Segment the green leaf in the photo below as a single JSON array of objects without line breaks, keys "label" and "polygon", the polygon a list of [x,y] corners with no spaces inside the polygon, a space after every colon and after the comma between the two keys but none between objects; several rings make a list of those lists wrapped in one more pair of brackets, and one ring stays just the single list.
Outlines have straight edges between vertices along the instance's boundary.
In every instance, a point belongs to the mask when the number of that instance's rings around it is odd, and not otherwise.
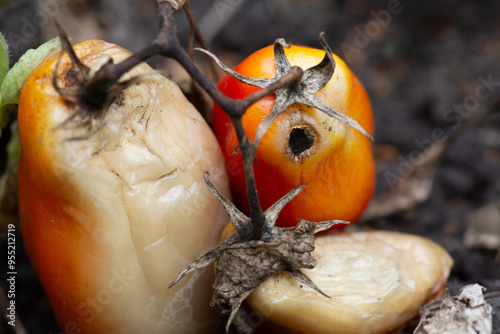
[{"label": "green leaf", "polygon": [[[25,82],[31,73],[44,61],[49,57],[61,50],[61,44],[58,37],[46,42],[36,49],[30,49],[20,58],[8,72],[4,67],[8,67],[8,56],[7,45],[3,37],[0,40],[0,138],[1,136],[1,131],[8,123],[10,115],[15,108],[13,105],[18,104],[21,90]],[[5,62],[3,56],[7,57]]]},{"label": "green leaf", "polygon": [[[2,82],[4,78],[8,71],[9,65],[9,60],[8,47],[7,43],[2,34],[0,34],[0,83]],[[1,99],[1,94],[0,97]]]},{"label": "green leaf", "polygon": [[37,48],[28,50],[8,72],[1,84],[0,89],[0,106],[11,104],[18,104],[20,92],[24,83],[31,73],[47,58],[61,50],[61,44],[58,36]]}]

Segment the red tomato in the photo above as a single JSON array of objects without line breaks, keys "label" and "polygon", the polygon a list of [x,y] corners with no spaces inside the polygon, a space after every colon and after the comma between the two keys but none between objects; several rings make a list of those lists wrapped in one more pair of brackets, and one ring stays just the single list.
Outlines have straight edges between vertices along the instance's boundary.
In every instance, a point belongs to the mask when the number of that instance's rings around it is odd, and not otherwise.
[{"label": "red tomato", "polygon": [[[358,219],[372,197],[375,178],[374,163],[370,140],[357,130],[331,117],[319,110],[296,102],[277,118],[262,138],[257,150],[257,161],[254,165],[256,182],[262,207],[266,209],[298,185],[307,184],[306,188],[282,210],[277,223],[278,226],[294,226],[301,218],[313,221],[340,219],[354,221]],[[373,116],[369,98],[362,84],[341,59],[334,55],[336,69],[330,81],[316,94],[325,104],[357,121],[369,134],[373,135]],[[226,169],[230,177],[232,192],[237,205],[248,215],[249,211],[241,154],[233,154],[238,143],[234,129],[229,119],[219,107],[215,105],[213,127],[226,159]],[[251,55],[235,68],[236,72],[249,77],[262,78],[274,78],[276,73],[273,46],[268,46]],[[275,95],[265,98],[252,105],[243,117],[243,125],[250,139],[254,140],[257,127],[273,108]],[[320,63],[326,51],[306,47],[292,46],[284,51],[291,65],[298,65],[304,70]],[[218,87],[225,95],[237,99],[245,98],[259,88],[242,83],[226,74],[220,81]],[[347,225],[340,224],[335,228],[342,228]]]}]

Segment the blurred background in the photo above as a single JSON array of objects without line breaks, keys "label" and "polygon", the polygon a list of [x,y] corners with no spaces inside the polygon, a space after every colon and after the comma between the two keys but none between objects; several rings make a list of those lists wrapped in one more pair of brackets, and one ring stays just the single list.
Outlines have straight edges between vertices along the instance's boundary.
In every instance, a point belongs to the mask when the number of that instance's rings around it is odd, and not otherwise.
[{"label": "blurred background", "polygon": [[[372,100],[376,124],[375,149],[378,172],[377,195],[392,191],[396,179],[405,178],[405,166],[414,165],[410,158],[436,141],[434,134],[453,131],[469,121],[500,113],[500,2],[493,0],[476,1],[430,0],[335,0],[192,0],[190,4],[209,46],[228,66],[233,67],[250,54],[282,37],[288,42],[321,48],[317,36],[323,30],[334,52],[347,63],[365,86]],[[414,208],[362,223],[361,227],[397,230],[426,236],[445,247],[456,262],[449,281],[450,292],[455,295],[461,287],[469,283],[479,283],[491,292],[500,290],[500,122],[496,121],[474,128],[462,135],[447,148],[435,172],[433,189],[426,200]],[[158,26],[155,0],[0,0],[0,31],[5,35],[11,46],[10,63],[17,61],[23,52],[57,36],[51,17],[58,20],[75,42],[99,38],[118,44],[132,51],[138,51],[153,40]],[[17,258],[25,264],[18,270],[16,299],[19,306],[18,315],[29,333],[60,333],[46,298],[23,252],[18,249]],[[184,71],[170,60],[155,58],[150,61],[151,65],[181,83],[189,79]],[[187,46],[189,26],[185,13],[179,11],[175,14],[180,41]],[[494,307],[494,333],[500,333],[500,303],[498,297],[491,300]],[[0,161],[4,164],[7,135],[0,139]],[[2,269],[0,285],[4,288],[6,271]]]}]

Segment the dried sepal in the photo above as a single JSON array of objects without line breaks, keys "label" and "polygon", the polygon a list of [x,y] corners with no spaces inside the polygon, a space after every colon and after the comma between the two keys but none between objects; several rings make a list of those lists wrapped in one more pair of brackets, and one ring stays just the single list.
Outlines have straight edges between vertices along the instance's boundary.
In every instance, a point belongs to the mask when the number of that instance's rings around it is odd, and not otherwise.
[{"label": "dried sepal", "polygon": [[304,284],[308,286],[327,298],[332,298],[329,296],[320,289],[308,276],[301,271],[300,270],[296,270],[294,271],[287,271],[287,275],[288,274],[295,279]]},{"label": "dried sepal", "polygon": [[330,227],[339,222],[333,221],[322,223],[316,223],[302,220],[295,227],[283,228],[274,227],[271,240],[252,240],[233,244],[224,248],[217,260],[216,278],[213,286],[214,292],[211,307],[223,314],[229,314],[229,319],[226,328],[228,330],[242,303],[248,295],[264,281],[270,277],[282,271],[288,272],[292,276],[321,294],[326,296],[309,277],[298,269],[302,268],[313,269],[317,263],[310,253],[314,250],[314,233],[320,229]]},{"label": "dried sepal", "polygon": [[77,85],[70,87],[64,87],[59,86],[58,81],[58,74],[60,66],[61,61],[64,53],[62,51],[59,55],[54,72],[54,74],[52,77],[52,84],[55,90],[66,100],[74,104],[77,104],[79,100],[79,95],[78,97],[80,91],[78,85],[83,83],[84,79],[90,71],[90,68],[83,64],[80,60],[76,55],[69,39],[64,29],[56,22],[56,25],[59,31],[60,38],[62,50],[66,52],[68,55],[74,68],[73,71]]},{"label": "dried sepal", "polygon": [[232,236],[220,243],[211,250],[206,253],[194,261],[182,270],[173,282],[169,286],[169,288],[173,287],[178,281],[190,273],[198,269],[201,269],[209,265],[214,262],[220,257],[222,252],[228,247],[234,244],[238,241],[236,234],[232,235]]},{"label": "dried sepal", "polygon": [[227,74],[241,82],[261,88],[263,88],[270,84],[273,79],[259,78],[253,78],[247,77],[238,73],[238,72],[234,71],[228,67],[218,59],[218,57],[209,51],[202,48],[194,48],[193,50],[202,52],[211,57],[222,70]]},{"label": "dried sepal", "polygon": [[264,228],[264,233],[271,233],[273,229],[278,218],[279,214],[284,207],[306,187],[306,184],[301,186],[297,187],[292,190],[268,208],[265,213],[266,221]]},{"label": "dried sepal", "polygon": [[282,271],[288,272],[291,276],[315,290],[322,295],[326,296],[307,275],[301,272],[300,268],[314,268],[316,261],[311,254],[314,249],[315,238],[314,233],[327,229],[336,224],[349,222],[337,220],[328,221],[319,223],[302,220],[294,227],[281,228],[274,225],[278,215],[283,207],[303,190],[305,185],[296,188],[279,200],[265,212],[265,230],[260,240],[251,240],[251,220],[238,210],[233,203],[219,193],[215,186],[210,182],[208,173],[205,173],[205,180],[209,188],[227,210],[235,231],[233,235],[202,256],[186,267],[170,285],[171,287],[178,282],[181,278],[195,270],[205,267],[216,261],[216,277],[213,286],[214,291],[210,306],[221,313],[229,316],[226,331],[233,322],[241,333],[249,332],[250,328],[246,323],[245,316],[240,309],[241,304],[252,291],[268,278]]},{"label": "dried sepal", "polygon": [[[74,73],[78,82],[83,82],[85,78],[90,71],[89,67],[82,63],[76,54],[72,46],[68,36],[64,29],[61,27],[57,21],[54,21],[59,33],[62,49],[66,51],[74,67]],[[59,57],[58,66],[60,59]]]},{"label": "dried sepal", "polygon": [[[104,110],[127,88],[138,81],[150,75],[149,73],[144,74],[120,81],[111,80],[100,85],[90,85],[94,78],[99,75],[99,71],[105,67],[115,65],[112,58],[107,55],[102,56],[92,68],[88,67],[79,59],[74,50],[70,40],[64,29],[55,21],[60,37],[62,50],[57,61],[52,79],[52,84],[54,88],[62,98],[73,105],[73,112],[60,124],[53,129],[56,130],[73,126],[85,127],[87,130],[84,136],[77,136],[66,139],[69,140],[79,140],[88,138],[98,131],[100,123],[100,117],[104,114]],[[64,52],[68,55],[73,68],[71,72],[61,74],[64,76],[72,76],[70,83],[65,83],[64,87],[60,86],[58,80],[60,75],[59,70]],[[98,100],[93,100],[91,96],[100,96]]]},{"label": "dried sepal", "polygon": [[[265,133],[278,116],[293,104],[297,103],[304,104],[322,111],[328,115],[343,123],[348,125],[359,131],[370,140],[374,140],[369,133],[361,127],[359,123],[348,116],[341,113],[327,105],[322,101],[316,95],[331,79],[334,73],[336,64],[331,50],[324,37],[322,32],[319,37],[322,45],[325,50],[325,55],[322,61],[318,64],[310,68],[305,70],[303,75],[294,82],[289,85],[275,90],[276,97],[272,111],[266,117],[258,126],[255,137],[255,146],[257,146]],[[214,55],[208,51],[199,48],[195,49],[203,52],[211,57],[221,68],[226,73],[241,82],[261,88],[267,87],[277,81],[289,72],[291,66],[285,53],[283,47],[290,47],[281,37],[274,42],[274,49],[276,72],[275,78],[268,79],[264,78],[253,78],[244,76],[230,69],[226,66]]]},{"label": "dried sepal", "polygon": [[209,189],[224,207],[229,216],[230,221],[238,235],[243,235],[248,234],[246,230],[250,225],[250,219],[243,213],[228,199],[221,194],[211,182],[209,179],[209,173],[205,172],[204,178],[207,185]]}]

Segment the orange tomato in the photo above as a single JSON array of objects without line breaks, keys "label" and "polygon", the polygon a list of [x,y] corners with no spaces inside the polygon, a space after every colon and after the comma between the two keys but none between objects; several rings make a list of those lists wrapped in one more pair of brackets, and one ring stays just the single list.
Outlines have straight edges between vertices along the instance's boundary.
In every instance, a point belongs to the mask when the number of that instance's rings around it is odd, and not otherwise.
[{"label": "orange tomato", "polygon": [[[262,207],[266,209],[291,190],[299,185],[307,184],[306,188],[282,210],[277,223],[278,226],[294,226],[301,218],[313,221],[338,219],[357,221],[373,194],[375,178],[374,163],[370,140],[358,131],[314,108],[301,104],[295,103],[279,116],[264,135],[258,147],[254,165],[256,182]],[[368,95],[358,79],[341,59],[334,55],[336,66],[332,79],[316,94],[324,103],[355,120],[372,136],[374,126],[371,105]],[[249,210],[241,154],[233,154],[238,143],[234,129],[227,115],[215,104],[213,127],[226,159],[226,169],[229,175],[233,197],[239,207],[248,214]],[[235,68],[236,72],[249,77],[262,78],[274,78],[276,73],[273,46],[268,46],[251,55]],[[248,109],[242,119],[244,127],[250,139],[254,140],[257,127],[273,108],[275,95],[260,100]],[[305,70],[321,62],[326,51],[293,45],[284,51],[291,65],[296,65]],[[218,87],[224,94],[232,98],[241,99],[255,92],[258,88],[240,82],[226,74],[219,82]],[[339,224],[333,228],[342,228],[347,225]]]},{"label": "orange tomato", "polygon": [[[125,74],[124,79],[147,74],[119,94],[114,101],[101,112],[100,125],[91,131],[86,126],[66,122],[75,113],[75,104],[65,100],[51,84],[59,54],[48,59],[31,74],[22,90],[19,107],[20,140],[22,153],[19,168],[19,203],[21,228],[28,255],[46,291],[64,333],[207,333],[218,319],[209,306],[213,276],[210,270],[198,271],[169,290],[167,286],[191,260],[214,246],[227,219],[227,214],[206,186],[202,174],[209,170],[218,189],[229,196],[222,155],[210,128],[174,83],[154,71],[144,62]],[[118,62],[132,54],[113,44],[98,40],[90,40],[74,46],[77,56],[88,66],[94,69],[105,54]],[[74,69],[68,57],[64,55],[59,66],[58,83],[65,88],[76,87]]]}]

